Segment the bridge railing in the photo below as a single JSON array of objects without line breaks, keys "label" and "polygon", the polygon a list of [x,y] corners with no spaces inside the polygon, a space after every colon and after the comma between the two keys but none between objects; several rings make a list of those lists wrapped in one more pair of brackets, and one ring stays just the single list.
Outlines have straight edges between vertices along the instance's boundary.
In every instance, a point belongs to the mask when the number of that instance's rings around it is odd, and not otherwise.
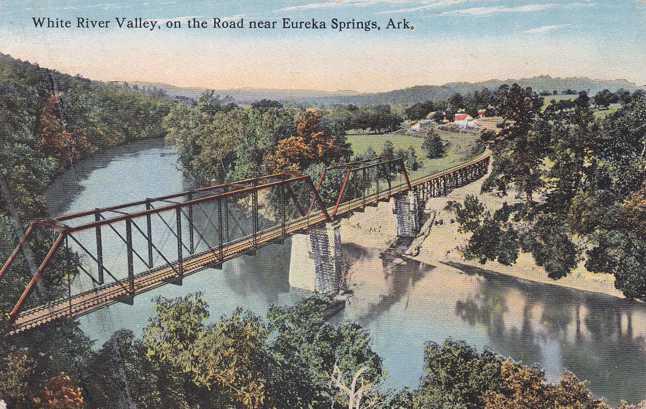
[{"label": "bridge railing", "polygon": [[[9,314],[14,320],[24,308],[39,309],[73,296],[84,296],[108,288],[130,295],[136,294],[136,278],[162,268],[173,270],[175,279],[181,280],[186,271],[196,269],[187,261],[198,255],[210,254],[214,265],[221,264],[228,255],[224,252],[237,248],[238,243],[246,243],[245,247],[254,249],[271,235],[272,239],[287,235],[287,227],[294,219],[311,218],[317,222],[330,218],[309,176],[285,173],[206,187],[189,191],[66,215],[52,219],[34,221],[29,225],[12,253],[0,269],[0,282],[4,285],[13,285],[12,294],[18,297]],[[61,289],[66,285],[60,281],[67,279],[67,292],[59,291],[42,295],[38,288],[42,279],[59,280],[55,287]],[[44,246],[46,251],[32,251],[33,246],[43,247],[42,232],[52,237]],[[35,290],[39,295],[28,300]],[[27,265],[34,267],[25,271]]]},{"label": "bridge railing", "polygon": [[[65,215],[51,219],[34,221],[28,225],[13,251],[0,269],[0,290],[3,296],[15,298],[10,314],[11,320],[19,319],[21,328],[39,325],[61,316],[77,316],[120,300],[130,302],[135,294],[149,290],[166,282],[181,282],[183,277],[207,267],[220,267],[223,262],[295,233],[307,231],[310,227],[347,215],[397,194],[430,186],[450,187],[485,173],[489,158],[486,154],[455,167],[411,181],[402,158],[387,160],[381,158],[347,163],[325,169],[320,175],[316,187],[309,176],[283,173],[210,186],[179,193]],[[42,280],[48,280],[55,285],[40,286]]]},{"label": "bridge railing", "polygon": [[331,207],[331,215],[333,219],[339,213],[340,204],[360,198],[366,203],[373,194],[388,191],[403,185],[410,189],[412,185],[402,157],[388,160],[379,157],[372,159],[345,163],[324,169],[319,178],[317,188],[320,192],[326,190],[326,185],[331,184],[336,187],[336,195],[327,196],[321,195],[326,202],[326,206]]}]

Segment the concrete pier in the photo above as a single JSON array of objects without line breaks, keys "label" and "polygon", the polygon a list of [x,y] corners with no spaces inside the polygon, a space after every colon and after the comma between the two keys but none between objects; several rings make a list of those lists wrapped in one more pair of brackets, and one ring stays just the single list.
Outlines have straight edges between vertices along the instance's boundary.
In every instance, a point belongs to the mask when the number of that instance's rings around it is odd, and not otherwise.
[{"label": "concrete pier", "polygon": [[409,191],[406,193],[400,194],[393,197],[393,213],[395,216],[397,237],[408,238],[414,238],[419,234],[422,224],[422,220],[425,201],[420,198],[418,193],[414,191]]},{"label": "concrete pier", "polygon": [[339,221],[334,221],[319,227],[313,228],[306,234],[294,234],[291,239],[291,250],[289,280],[290,286],[326,294],[337,294],[343,287],[343,261]]}]

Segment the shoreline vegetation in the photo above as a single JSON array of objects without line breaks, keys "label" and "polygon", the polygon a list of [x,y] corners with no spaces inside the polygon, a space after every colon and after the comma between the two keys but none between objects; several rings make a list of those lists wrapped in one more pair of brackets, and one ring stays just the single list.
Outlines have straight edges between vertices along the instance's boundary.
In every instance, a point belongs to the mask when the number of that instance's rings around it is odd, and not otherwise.
[{"label": "shoreline vegetation", "polygon": [[[335,326],[325,322],[326,301],[314,296],[293,307],[273,307],[263,318],[241,308],[208,325],[209,306],[196,293],[179,299],[156,299],[156,315],[150,318],[141,338],[126,330],[117,331],[98,351],[75,320],[60,321],[15,337],[0,336],[0,404],[15,409],[147,408],[196,408],[246,407],[253,408],[315,407],[446,408],[570,407],[607,408],[607,404],[592,397],[586,385],[566,371],[557,383],[547,383],[543,371],[458,342],[426,343],[424,373],[416,388],[382,393],[376,386],[386,378],[381,358],[372,350],[369,332],[355,323],[345,322]],[[466,96],[455,94],[446,101],[418,103],[404,111],[390,105],[305,108],[263,99],[246,108],[208,91],[195,101],[174,101],[161,90],[102,83],[58,73],[2,54],[0,58],[0,133],[0,188],[0,259],[6,259],[24,220],[47,216],[43,195],[55,174],[103,148],[161,135],[176,143],[182,167],[197,180],[238,179],[286,170],[315,175],[324,167],[350,160],[402,156],[410,170],[425,172],[477,152],[477,137],[431,132],[407,146],[396,146],[389,138],[407,118],[425,118],[434,110],[445,120],[464,110],[472,114],[494,107],[518,124],[500,132],[521,139],[534,128],[521,122],[535,117],[542,102],[531,89],[503,86],[495,93],[485,89]],[[513,227],[493,225],[499,218],[482,219],[486,210],[502,206],[498,197],[483,194],[483,208],[473,214],[454,206],[451,214],[446,209],[451,199],[469,202],[468,192],[478,193],[483,180],[445,198],[432,199],[428,204],[436,222],[414,258],[448,267],[464,262],[454,247],[463,245],[470,254],[522,267],[525,255],[514,253],[520,245]],[[387,248],[394,233],[393,218],[382,205],[363,214],[342,223],[344,241],[361,240],[361,244]],[[583,91],[573,105],[551,105],[545,110],[550,120],[578,126],[595,138],[597,129],[587,129],[592,116],[587,95]],[[637,138],[632,132],[643,116],[645,97],[640,93],[624,103],[634,109],[623,123],[624,107],[607,116],[616,122],[612,136]],[[48,290],[32,298],[42,303],[63,294],[63,278],[79,274],[75,265],[59,258],[43,284]],[[614,198],[617,207],[624,207],[621,221],[643,220],[643,197],[630,186]],[[19,287],[32,279],[27,263],[22,260],[17,278],[0,282],[0,312],[9,309]],[[471,245],[480,228],[502,233],[485,235],[486,239],[507,239],[496,246],[494,255]],[[634,263],[626,266],[610,255],[597,261],[632,279],[637,276]],[[568,165],[587,175],[586,159],[572,164],[559,155],[555,167],[566,184]],[[577,280],[573,250],[565,257],[565,270],[550,264],[568,280]],[[515,156],[511,162],[494,163],[493,177],[516,170],[513,165],[529,165]],[[557,237],[569,246],[568,232],[551,226],[535,233],[546,239]],[[358,129],[373,133],[375,146],[358,147],[362,143],[347,131]],[[519,180],[533,185],[523,190],[533,206],[532,190],[541,180]],[[529,243],[549,263],[552,259],[540,252],[550,241]],[[43,242],[34,244],[33,253],[42,257],[49,247]],[[634,295],[642,291],[641,283],[629,282]],[[632,152],[635,141],[626,139],[622,149]],[[11,323],[1,318],[0,331],[7,333]],[[615,248],[616,243],[606,243],[597,256]],[[569,142],[571,150],[582,149],[575,137]],[[518,267],[506,267],[494,267],[510,274]],[[494,155],[508,151],[510,146],[499,146]],[[529,263],[526,276],[539,272]],[[464,234],[464,225],[472,226],[473,235]],[[608,283],[601,279],[598,287],[606,292]],[[635,232],[621,225],[628,239]],[[630,174],[632,183],[641,175],[636,171]],[[632,162],[620,170],[634,171]],[[610,152],[611,160],[625,152]],[[584,279],[585,285],[593,289],[592,280]],[[542,145],[537,157],[549,149]],[[631,250],[642,251],[637,242]]]},{"label": "shoreline vegetation", "polygon": [[[430,232],[415,251],[412,247],[402,252],[401,256],[444,269],[465,274],[461,269],[451,266],[451,262],[474,268],[475,273],[480,275],[493,274],[504,275],[514,279],[602,294],[625,299],[623,293],[614,287],[614,277],[610,274],[590,272],[580,265],[572,274],[560,279],[550,279],[544,268],[537,266],[530,254],[522,254],[514,266],[506,266],[494,261],[483,264],[473,260],[465,260],[460,248],[467,244],[468,234],[458,232],[458,225],[453,219],[456,217],[445,209],[449,201],[462,201],[467,194],[478,193],[486,176],[466,186],[455,189],[445,197],[430,198],[424,211],[434,215],[435,222],[431,228]],[[382,252],[389,248],[395,235],[395,228],[391,205],[384,203],[375,208],[366,208],[364,213],[357,213],[350,219],[343,220],[341,224],[341,236],[344,241],[372,247]],[[493,194],[482,194],[480,198],[486,198],[485,202],[492,208],[501,201]],[[419,252],[415,255],[410,253]]]}]

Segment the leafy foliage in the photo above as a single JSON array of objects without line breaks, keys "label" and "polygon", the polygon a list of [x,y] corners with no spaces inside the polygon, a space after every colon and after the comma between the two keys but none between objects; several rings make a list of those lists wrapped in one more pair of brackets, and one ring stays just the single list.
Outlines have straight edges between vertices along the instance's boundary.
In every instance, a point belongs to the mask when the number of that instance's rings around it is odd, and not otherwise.
[{"label": "leafy foliage", "polygon": [[348,158],[350,152],[347,144],[339,142],[322,123],[322,115],[319,110],[309,109],[303,112],[299,113],[295,121],[296,126],[295,134],[278,142],[275,150],[267,155],[267,160],[271,165],[273,171],[280,170],[302,171],[312,163],[321,163],[329,165],[343,158]]},{"label": "leafy foliage", "polygon": [[617,112],[600,121],[594,119],[587,94],[580,92],[573,109],[565,110],[553,103],[542,112],[540,99],[532,90],[514,86],[502,87],[495,93],[496,109],[505,120],[501,131],[484,133],[482,138],[492,151],[494,160],[491,173],[483,185],[483,191],[491,191],[503,196],[515,193],[514,204],[506,203],[492,214],[478,209],[477,199],[470,198],[461,206],[454,206],[463,231],[472,233],[464,255],[481,261],[496,260],[508,264],[515,262],[519,250],[530,252],[537,263],[545,268],[549,276],[556,279],[565,276],[584,258],[589,270],[615,274],[615,285],[629,297],[645,299],[646,295],[646,278],[643,267],[646,262],[646,244],[643,239],[645,212],[643,203],[646,167],[646,99],[638,96]]},{"label": "leafy foliage", "polygon": [[[157,315],[146,328],[142,344],[126,342],[136,348],[145,347],[147,362],[139,362],[139,366],[155,374],[167,367],[166,380],[172,373],[174,378],[185,380],[174,384],[185,385],[178,396],[197,396],[202,407],[240,406],[252,408],[277,407],[329,407],[330,403],[344,404],[347,399],[330,381],[335,367],[341,371],[343,380],[363,367],[363,379],[370,382],[381,381],[381,360],[370,348],[370,341],[366,331],[353,324],[343,324],[337,328],[327,324],[323,313],[329,302],[323,299],[311,298],[294,307],[272,307],[265,321],[253,314],[239,309],[208,327],[204,322],[208,316],[206,305],[198,294],[174,300],[157,299]],[[138,396],[148,396],[151,403],[161,394],[147,393],[134,383]],[[125,353],[130,358],[125,361],[135,363],[138,359],[133,353]],[[162,386],[157,382],[157,390]]]},{"label": "leafy foliage", "polygon": [[442,346],[435,343],[428,343],[425,350],[425,373],[419,390],[415,392],[414,403],[414,408],[483,408],[484,393],[497,389],[501,379],[500,370],[501,362],[498,356],[487,350],[481,353],[462,342],[447,340]]},{"label": "leafy foliage", "polygon": [[34,398],[34,405],[36,409],[82,409],[85,403],[82,392],[72,381],[70,377],[64,374],[61,374],[50,379],[45,387],[38,397]]},{"label": "leafy foliage", "polygon": [[609,408],[604,402],[594,399],[584,383],[579,381],[572,373],[567,372],[562,375],[561,380],[558,384],[546,384],[543,372],[535,368],[520,365],[506,359],[501,365],[500,372],[502,380],[500,390],[487,392],[484,397],[485,409],[505,409],[510,408],[521,409],[544,408],[557,408],[604,409]]},{"label": "leafy foliage", "polygon": [[547,383],[543,371],[501,357],[487,350],[480,352],[462,342],[447,340],[441,345],[431,343],[427,344],[425,355],[425,374],[420,388],[412,393],[412,406],[405,404],[397,407],[430,408],[466,408],[509,409],[557,408],[604,409],[609,407],[604,402],[593,398],[585,383],[580,381],[571,373],[565,372],[557,384]]},{"label": "leafy foliage", "polygon": [[422,145],[422,149],[426,152],[426,156],[430,159],[440,158],[444,156],[446,152],[444,142],[437,133],[433,130],[428,131],[424,137],[424,141]]},{"label": "leafy foliage", "polygon": [[418,120],[426,118],[427,115],[434,110],[433,102],[429,101],[424,102],[416,103],[412,105],[405,110],[406,117],[411,120]]}]

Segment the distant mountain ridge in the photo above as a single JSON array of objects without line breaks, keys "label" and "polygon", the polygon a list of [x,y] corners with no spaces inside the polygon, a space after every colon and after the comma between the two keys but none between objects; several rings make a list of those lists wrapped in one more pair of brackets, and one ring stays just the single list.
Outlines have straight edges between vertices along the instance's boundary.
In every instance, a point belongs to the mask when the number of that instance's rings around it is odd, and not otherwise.
[{"label": "distant mountain ridge", "polygon": [[[215,89],[216,94],[233,97],[237,103],[245,104],[254,102],[263,99],[269,99],[283,101],[305,101],[331,97],[343,97],[361,95],[356,91],[348,90],[328,91],[301,89],[269,89],[246,87],[241,88],[227,89]],[[171,97],[180,96],[196,99],[208,88],[194,87],[181,87],[164,83],[144,82],[132,82],[129,84],[147,87],[154,87],[165,90]]]},{"label": "distant mountain ridge", "polygon": [[486,88],[493,91],[503,85],[517,83],[524,87],[530,87],[537,91],[562,91],[568,89],[580,91],[584,90],[592,94],[605,89],[615,91],[621,88],[631,91],[641,88],[636,84],[623,79],[611,80],[600,80],[583,77],[575,77],[561,78],[544,75],[528,78],[500,80],[496,79],[473,83],[465,82],[455,82],[439,85],[416,86],[408,88],[384,92],[365,94],[354,96],[326,97],[316,101],[323,104],[338,103],[362,105],[389,104],[396,104],[407,105],[428,100],[434,101],[445,100],[456,93],[466,94]]},{"label": "distant mountain ridge", "polygon": [[[383,104],[408,105],[428,100],[434,101],[445,100],[456,93],[466,94],[486,88],[494,90],[504,84],[510,84],[517,83],[524,87],[531,87],[537,91],[560,91],[571,89],[579,91],[585,90],[592,94],[607,88],[612,91],[622,88],[631,91],[642,88],[633,82],[624,79],[608,80],[591,79],[586,77],[569,77],[563,78],[544,75],[527,78],[502,80],[496,79],[478,82],[453,82],[442,85],[421,85],[384,92],[364,93],[349,90],[331,91],[303,90],[267,89],[243,88],[214,90],[221,95],[230,95],[239,103],[246,104],[265,98],[286,102],[305,103],[313,103],[322,105],[341,104],[372,105]],[[182,96],[196,99],[207,88],[193,87],[181,87],[160,83],[135,82],[130,84],[137,84],[143,86],[153,86],[163,89],[171,96]]]}]

